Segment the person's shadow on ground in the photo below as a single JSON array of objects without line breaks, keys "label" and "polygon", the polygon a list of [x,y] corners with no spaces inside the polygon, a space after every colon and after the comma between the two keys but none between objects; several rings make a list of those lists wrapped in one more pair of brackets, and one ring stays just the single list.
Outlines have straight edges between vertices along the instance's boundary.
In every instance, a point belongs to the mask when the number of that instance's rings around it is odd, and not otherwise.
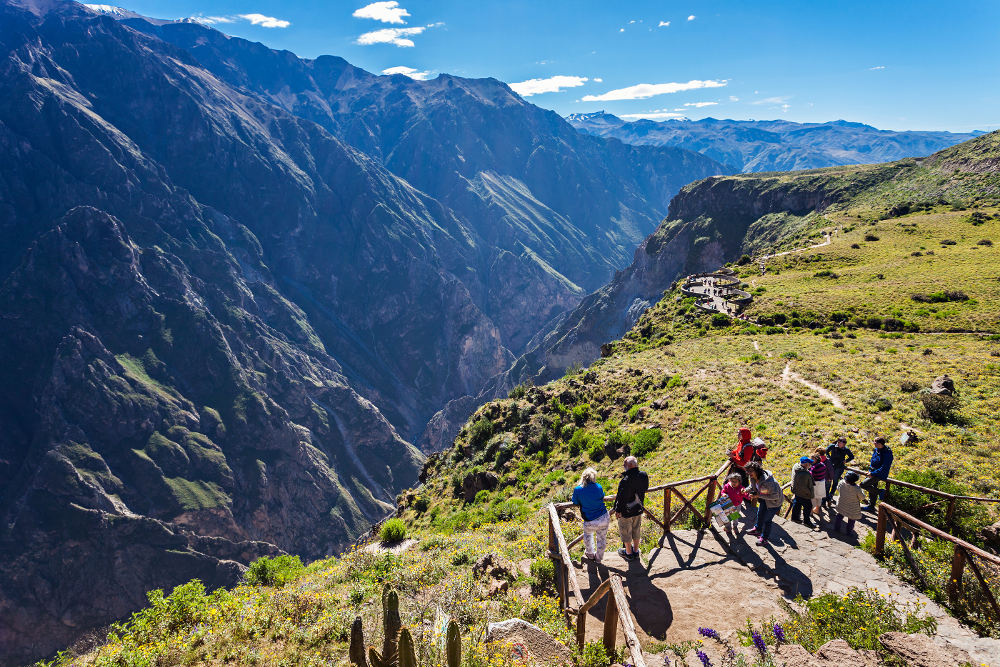
[{"label": "person's shadow on ground", "polygon": [[[633,561],[625,561],[625,569],[611,568],[604,564],[592,564],[587,566],[588,588],[585,598],[591,594],[612,574],[618,574],[622,577],[625,589],[629,599],[629,606],[638,626],[649,636],[663,640],[674,619],[671,605],[666,593],[655,585],[650,578],[646,566],[638,559]],[[591,619],[604,623],[608,601],[613,592],[609,591],[604,597],[587,612]]]}]

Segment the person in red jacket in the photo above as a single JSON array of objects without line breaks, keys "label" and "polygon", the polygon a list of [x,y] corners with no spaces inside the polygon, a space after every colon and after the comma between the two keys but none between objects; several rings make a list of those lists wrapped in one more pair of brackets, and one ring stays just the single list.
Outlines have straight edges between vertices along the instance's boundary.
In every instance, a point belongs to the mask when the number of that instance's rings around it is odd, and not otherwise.
[{"label": "person in red jacket", "polygon": [[755,454],[755,448],[751,441],[751,433],[750,429],[744,426],[737,429],[737,434],[738,440],[733,450],[730,451],[729,456],[731,464],[730,469],[738,473],[742,479],[743,486],[747,486],[748,482],[748,477],[745,469],[746,465],[752,461]]}]

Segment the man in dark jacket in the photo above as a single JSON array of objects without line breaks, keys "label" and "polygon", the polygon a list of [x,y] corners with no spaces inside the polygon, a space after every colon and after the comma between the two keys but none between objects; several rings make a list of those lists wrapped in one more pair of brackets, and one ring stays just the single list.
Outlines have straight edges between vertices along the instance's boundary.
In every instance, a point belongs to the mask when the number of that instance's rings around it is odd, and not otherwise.
[{"label": "man in dark jacket", "polygon": [[847,466],[855,457],[853,453],[847,446],[847,438],[841,435],[837,440],[826,449],[826,454],[830,471],[825,502],[829,506],[832,502],[833,496],[845,471]]},{"label": "man in dark jacket", "polygon": [[892,449],[887,446],[885,438],[879,437],[874,440],[874,448],[870,462],[869,471],[870,477],[859,486],[869,492],[869,504],[862,509],[869,511],[874,511],[878,500],[885,492],[878,490],[879,482],[888,478],[893,459]]},{"label": "man in dark jacket", "polygon": [[624,461],[625,470],[619,484],[613,508],[617,519],[624,548],[619,549],[619,554],[627,560],[639,559],[640,547],[641,521],[643,511],[645,494],[649,487],[648,475],[644,472],[639,470],[636,456],[627,456]]}]

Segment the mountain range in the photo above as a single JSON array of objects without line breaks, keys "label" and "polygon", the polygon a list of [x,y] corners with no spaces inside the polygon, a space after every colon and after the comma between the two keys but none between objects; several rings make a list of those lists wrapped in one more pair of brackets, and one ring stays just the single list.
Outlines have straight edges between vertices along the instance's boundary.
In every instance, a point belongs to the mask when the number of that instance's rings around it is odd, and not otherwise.
[{"label": "mountain range", "polygon": [[0,0],[0,234],[0,563],[0,654],[8,664],[35,659],[144,604],[146,591],[200,578],[209,586],[231,585],[256,556],[290,551],[311,559],[338,552],[393,508],[396,493],[415,483],[428,444],[428,423],[442,404],[474,396],[552,322],[628,263],[632,249],[657,226],[672,196],[689,181],[727,172],[723,165],[698,153],[671,147],[634,146],[579,133],[555,113],[528,104],[499,81],[441,76],[431,81],[372,75],[334,56],[305,60],[189,22],[148,21],[128,12],[107,13],[63,0]]},{"label": "mountain range", "polygon": [[698,120],[678,119],[659,121],[644,119],[629,122],[601,111],[569,115],[566,119],[581,132],[603,137],[612,137],[630,145],[673,146],[699,152],[727,165],[735,172],[787,171],[853,164],[867,164],[928,155],[942,149],[976,137],[983,132],[959,133],[940,131],[898,131],[880,130],[866,124],[841,120],[822,123],[802,123],[780,120],[735,120],[708,118]]}]

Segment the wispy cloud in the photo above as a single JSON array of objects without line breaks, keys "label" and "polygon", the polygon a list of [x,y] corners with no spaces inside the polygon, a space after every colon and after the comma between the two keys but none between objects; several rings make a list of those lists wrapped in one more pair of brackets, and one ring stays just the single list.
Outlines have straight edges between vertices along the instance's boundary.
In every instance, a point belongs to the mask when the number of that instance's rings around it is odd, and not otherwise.
[{"label": "wispy cloud", "polygon": [[684,83],[676,82],[653,84],[644,83],[610,91],[599,95],[590,95],[582,97],[582,101],[612,101],[621,100],[644,99],[659,95],[697,89],[722,87],[726,85],[728,81],[706,80],[692,80]]},{"label": "wispy cloud", "polygon": [[751,101],[750,103],[754,105],[785,105],[790,98],[790,96],[775,96]]},{"label": "wispy cloud", "polygon": [[684,106],[687,107],[699,108],[716,105],[719,103],[715,101],[704,101],[702,102],[694,102],[684,103]]},{"label": "wispy cloud", "polygon": [[671,22],[669,21],[664,21],[660,20],[657,27],[666,27],[670,26]]},{"label": "wispy cloud", "polygon": [[692,21],[696,19],[696,16],[694,15],[690,15],[687,17],[687,21]]},{"label": "wispy cloud", "polygon": [[739,102],[740,100],[740,98],[735,96],[729,96],[729,101],[732,102]]},{"label": "wispy cloud", "polygon": [[418,80],[425,80],[431,77],[431,71],[420,71],[414,68],[403,66],[396,66],[394,67],[386,68],[380,72],[384,75],[392,75],[399,74]]},{"label": "wispy cloud", "polygon": [[405,28],[386,28],[361,34],[355,42],[360,45],[387,44],[391,44],[401,47],[412,47],[416,45],[410,37],[423,33],[426,29],[443,25],[440,23],[436,23],[425,26],[420,26]]},{"label": "wispy cloud", "polygon": [[619,117],[630,120],[637,120],[641,119],[654,120],[677,118],[683,118],[685,114],[673,112],[652,111],[650,112],[645,112],[629,114],[621,114]]},{"label": "wispy cloud", "polygon": [[411,15],[406,9],[399,7],[399,3],[394,0],[386,0],[371,3],[354,11],[352,16],[356,18],[369,19],[392,24],[403,24],[406,22],[403,18]]},{"label": "wispy cloud", "polygon": [[558,75],[543,79],[530,79],[522,82],[512,83],[509,84],[510,88],[520,96],[525,97],[544,93],[559,92],[564,89],[581,86],[588,81],[587,77],[572,76],[564,75]]},{"label": "wispy cloud", "polygon": [[190,19],[203,24],[209,25],[220,24],[218,23],[227,24],[234,23],[236,19],[229,16],[195,16]]},{"label": "wispy cloud", "polygon": [[291,25],[290,21],[280,19],[256,13],[238,15],[240,18],[250,22],[251,24],[260,26],[266,28],[285,28]]},{"label": "wispy cloud", "polygon": [[880,65],[878,66],[874,66],[869,68],[869,70],[873,71],[882,70],[886,69],[884,65]]}]

